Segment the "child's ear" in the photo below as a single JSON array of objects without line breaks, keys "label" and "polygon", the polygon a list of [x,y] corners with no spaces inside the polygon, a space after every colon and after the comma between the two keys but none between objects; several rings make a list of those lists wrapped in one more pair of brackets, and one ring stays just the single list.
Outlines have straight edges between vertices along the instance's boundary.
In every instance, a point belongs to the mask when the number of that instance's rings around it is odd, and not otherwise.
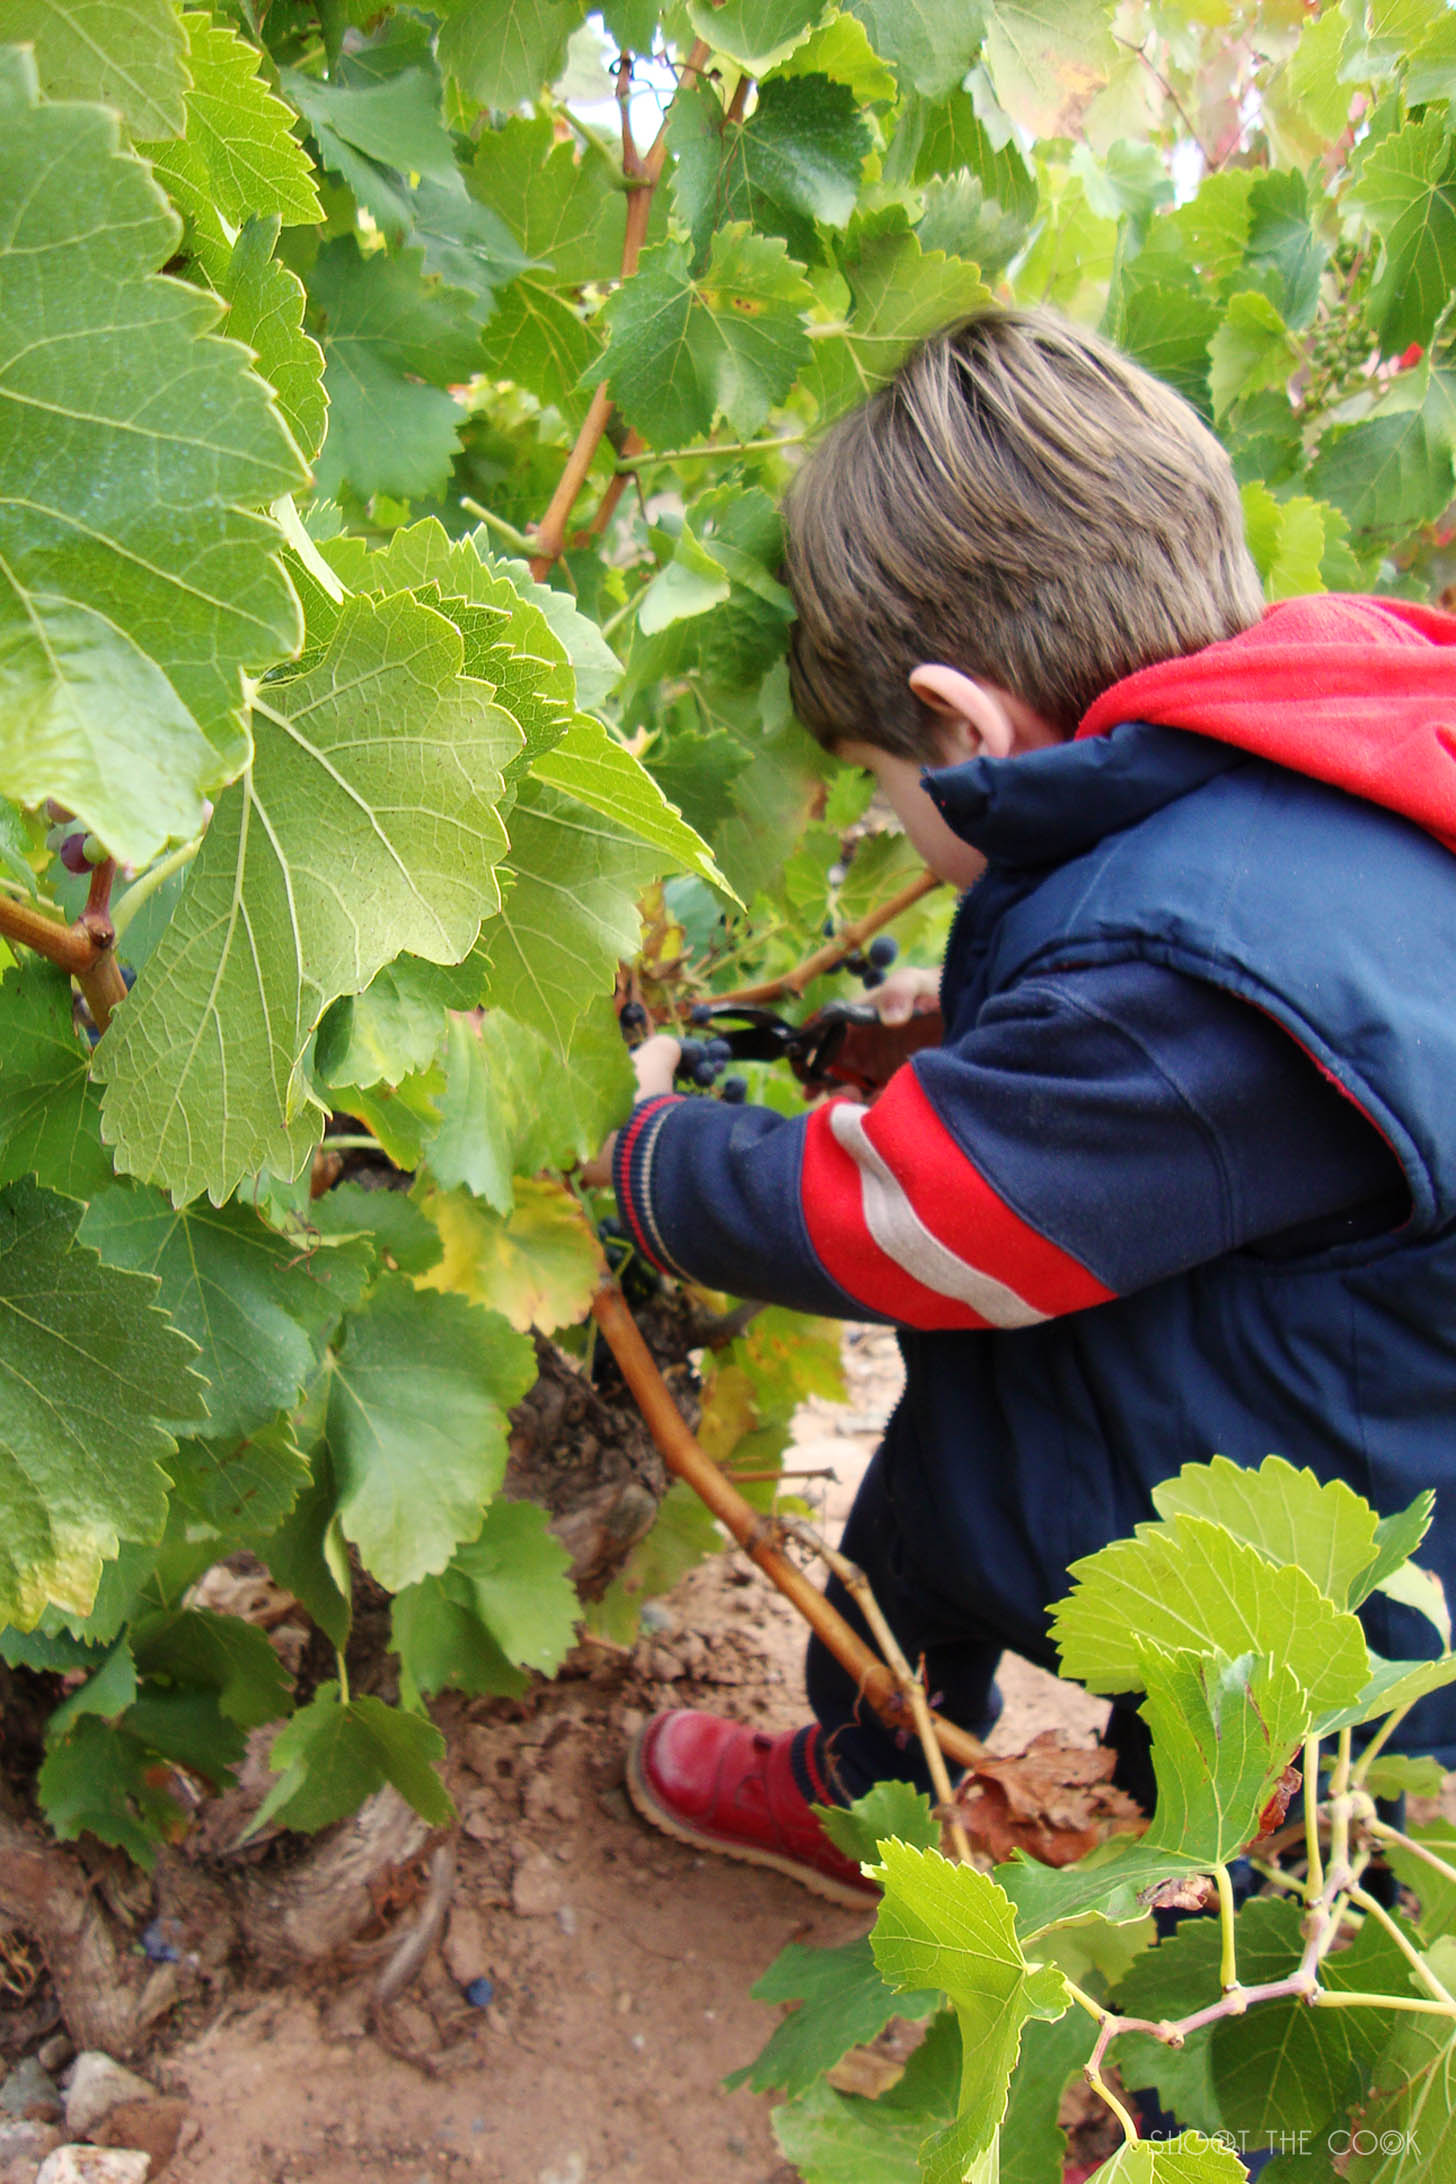
[{"label": "child's ear", "polygon": [[976,756],[1010,757],[1017,745],[1014,721],[997,693],[981,682],[946,664],[925,663],[913,668],[908,681],[913,694],[938,716],[937,738],[943,753],[942,763],[953,764]]}]

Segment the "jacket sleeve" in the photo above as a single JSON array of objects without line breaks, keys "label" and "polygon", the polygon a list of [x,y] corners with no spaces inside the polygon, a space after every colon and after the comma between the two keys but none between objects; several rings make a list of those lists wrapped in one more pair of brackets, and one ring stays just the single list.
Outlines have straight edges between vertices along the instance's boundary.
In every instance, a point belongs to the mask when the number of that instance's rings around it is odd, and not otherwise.
[{"label": "jacket sleeve", "polygon": [[1036,978],[993,1000],[967,1032],[901,1069],[871,1107],[836,1098],[800,1117],[673,1095],[641,1103],[617,1142],[616,1179],[623,1216],[639,1246],[659,1265],[727,1290],[821,1313],[878,1318],[917,1328],[1020,1328],[1110,1299],[1228,1253],[1373,1204],[1390,1226],[1401,1218],[1399,1169],[1371,1125],[1320,1074],[1291,1038],[1247,1003],[1162,966],[1133,962]]}]

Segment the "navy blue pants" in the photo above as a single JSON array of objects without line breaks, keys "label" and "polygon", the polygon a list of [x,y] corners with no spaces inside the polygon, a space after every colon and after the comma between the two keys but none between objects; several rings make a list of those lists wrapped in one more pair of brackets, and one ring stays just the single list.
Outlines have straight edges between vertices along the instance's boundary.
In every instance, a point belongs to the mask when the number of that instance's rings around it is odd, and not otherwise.
[{"label": "navy blue pants", "polygon": [[[865,1475],[846,1527],[841,1551],[860,1567],[912,1666],[924,1665],[932,1702],[953,1724],[984,1737],[999,1715],[1001,1702],[995,1679],[1001,1653],[1009,1647],[1055,1671],[1056,1661],[1040,1621],[1041,1603],[1029,1604],[1026,1620],[1014,1631],[982,1621],[958,1580],[954,1542],[917,1519],[915,1492],[896,1491],[887,1447],[880,1448]],[[879,1779],[902,1779],[930,1792],[932,1786],[917,1737],[888,1730],[823,1643],[813,1637],[806,1658],[806,1679],[810,1704],[823,1732],[822,1759],[835,1792],[845,1803],[863,1794]],[[1115,1780],[1149,1812],[1153,1805],[1148,1732],[1132,1707],[1115,1707],[1103,1738],[1119,1755]],[[844,1587],[831,1576],[827,1598],[876,1652],[876,1643]]]}]

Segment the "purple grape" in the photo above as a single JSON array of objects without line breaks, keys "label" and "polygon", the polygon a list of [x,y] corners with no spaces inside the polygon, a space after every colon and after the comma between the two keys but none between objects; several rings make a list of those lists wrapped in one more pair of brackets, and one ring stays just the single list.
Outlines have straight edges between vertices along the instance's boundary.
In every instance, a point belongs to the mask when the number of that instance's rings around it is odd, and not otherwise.
[{"label": "purple grape", "polygon": [[91,867],[85,853],[87,837],[83,830],[75,830],[67,835],[60,845],[58,853],[63,867],[74,875],[81,876],[89,874]]},{"label": "purple grape", "polygon": [[876,937],[870,944],[866,952],[869,963],[876,968],[885,970],[895,961],[899,953],[899,944],[893,936],[885,934]]},{"label": "purple grape", "polygon": [[488,1977],[480,1976],[473,1979],[466,1984],[463,1991],[466,2000],[472,2007],[487,2008],[494,1999],[494,1984]]},{"label": "purple grape", "polygon": [[703,1003],[693,1005],[689,1013],[689,1020],[693,1025],[700,1026],[709,1023],[712,1019],[712,1010],[710,1005]]},{"label": "purple grape", "polygon": [[649,1020],[647,1010],[640,1002],[629,1001],[623,1005],[619,1015],[619,1025],[624,1033],[646,1029]]},{"label": "purple grape", "polygon": [[720,1089],[721,1099],[727,1104],[742,1104],[747,1100],[747,1080],[740,1076],[730,1076],[723,1079]]}]

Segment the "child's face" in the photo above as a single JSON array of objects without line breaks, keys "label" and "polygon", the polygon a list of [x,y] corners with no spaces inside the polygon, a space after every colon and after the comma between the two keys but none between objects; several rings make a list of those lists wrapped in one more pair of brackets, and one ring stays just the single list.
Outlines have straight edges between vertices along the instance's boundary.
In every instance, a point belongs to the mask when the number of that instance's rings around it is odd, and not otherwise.
[{"label": "child's face", "polygon": [[873,774],[880,791],[896,813],[909,840],[934,874],[960,891],[972,885],[986,868],[984,856],[952,831],[921,784],[922,762],[858,741],[842,741],[835,746],[835,756],[844,763]]}]

